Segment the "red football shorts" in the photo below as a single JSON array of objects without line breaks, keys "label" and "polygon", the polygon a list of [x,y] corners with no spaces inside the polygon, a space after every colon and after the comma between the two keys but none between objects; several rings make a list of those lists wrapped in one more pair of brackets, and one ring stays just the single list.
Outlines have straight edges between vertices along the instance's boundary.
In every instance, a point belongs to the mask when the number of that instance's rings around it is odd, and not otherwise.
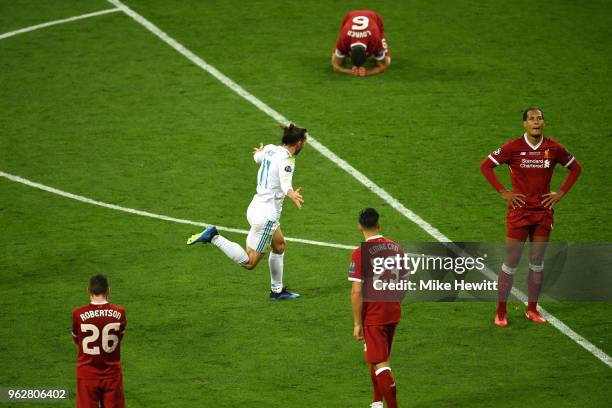
[{"label": "red football shorts", "polygon": [[388,361],[391,350],[394,334],[397,323],[390,323],[392,324],[380,325],[367,325],[363,327],[363,331],[365,343],[365,355],[366,361],[372,364],[375,364]]},{"label": "red football shorts", "polygon": [[77,408],[98,408],[101,406],[105,408],[125,408],[125,402],[122,380],[122,376],[115,377],[117,378],[103,379],[81,379],[77,378],[76,405]]},{"label": "red football shorts", "polygon": [[506,218],[507,232],[507,237],[519,240],[524,241],[529,237],[538,236],[549,236],[553,227],[554,220],[552,211],[530,211],[524,210],[520,209],[510,209]]}]

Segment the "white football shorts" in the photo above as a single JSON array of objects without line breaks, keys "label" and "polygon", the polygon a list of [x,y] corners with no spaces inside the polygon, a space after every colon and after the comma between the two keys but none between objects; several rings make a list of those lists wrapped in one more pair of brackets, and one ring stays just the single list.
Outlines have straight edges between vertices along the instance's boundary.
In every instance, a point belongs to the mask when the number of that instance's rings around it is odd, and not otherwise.
[{"label": "white football shorts", "polygon": [[276,230],[280,225],[279,219],[280,215],[274,205],[252,202],[247,209],[247,219],[250,225],[250,229],[246,241],[247,246],[259,253],[265,253],[269,249],[272,238]]}]

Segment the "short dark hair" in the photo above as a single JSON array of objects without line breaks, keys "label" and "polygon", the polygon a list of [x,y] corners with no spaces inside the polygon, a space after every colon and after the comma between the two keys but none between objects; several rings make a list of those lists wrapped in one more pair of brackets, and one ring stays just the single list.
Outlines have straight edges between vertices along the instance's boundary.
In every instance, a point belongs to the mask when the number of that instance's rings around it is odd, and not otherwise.
[{"label": "short dark hair", "polygon": [[373,208],[365,208],[360,212],[359,217],[359,222],[361,226],[367,229],[371,229],[375,228],[378,224],[379,219],[379,215],[377,211]]},{"label": "short dark hair", "polygon": [[109,287],[108,280],[106,276],[102,274],[96,274],[91,276],[89,282],[89,290],[92,295],[102,295],[107,293]]},{"label": "short dark hair", "polygon": [[535,106],[531,106],[524,110],[523,115],[523,121],[526,121],[528,116],[528,114],[530,111],[534,111],[536,110],[540,112],[542,116],[542,118],[544,118],[544,114],[541,108]]},{"label": "short dark hair", "polygon": [[355,46],[351,46],[351,59],[354,66],[358,67],[362,66],[365,62],[367,57],[366,48],[362,45],[353,45]]},{"label": "short dark hair", "polygon": [[306,139],[307,129],[298,127],[293,124],[284,127],[283,128],[282,144],[289,146],[292,146],[301,141]]}]

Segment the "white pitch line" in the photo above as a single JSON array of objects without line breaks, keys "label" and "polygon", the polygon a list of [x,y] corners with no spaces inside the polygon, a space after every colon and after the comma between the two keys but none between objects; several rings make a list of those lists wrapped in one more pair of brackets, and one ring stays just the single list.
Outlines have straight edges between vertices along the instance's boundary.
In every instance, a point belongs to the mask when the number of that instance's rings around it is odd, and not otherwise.
[{"label": "white pitch line", "polygon": [[[281,124],[289,124],[289,120],[250,93],[214,67],[203,60],[164,32],[152,23],[122,3],[118,0],[106,0],[123,11],[133,19],[189,60],[210,74],[222,83],[251,103],[263,112]],[[366,176],[330,150],[309,134],[308,143],[325,157],[344,170],[402,214],[420,227],[437,240],[443,242],[451,241],[434,227],[406,207]]]},{"label": "white pitch line", "polygon": [[111,13],[121,11],[117,7],[112,9],[107,9],[96,12],[89,13],[64,19],[56,20],[36,25],[31,26],[2,34],[0,34],[0,40],[24,33],[29,32],[48,27],[56,25],[70,22],[79,20]]},{"label": "white pitch line", "polygon": [[[96,200],[83,196],[61,190],[42,184],[11,174],[0,171],[0,177],[38,189],[78,201],[89,204],[137,215],[166,221],[203,227],[207,227],[213,224],[177,218],[135,209],[116,205]],[[341,249],[355,249],[356,246],[310,240],[300,238],[284,237],[287,241],[311,245]],[[217,226],[217,230],[247,235],[249,231],[230,227]]]},{"label": "white pitch line", "polygon": [[[189,60],[210,74],[236,93],[241,96],[270,117],[283,124],[288,124],[289,120],[243,88],[211,65],[207,63],[144,17],[125,5],[120,0],[107,0],[137,22]],[[400,202],[358,170],[342,159],[314,138],[309,135],[309,144],[323,155],[348,173],[370,190],[407,218],[416,224],[439,242],[450,243],[451,240],[417,214],[407,208]],[[546,311],[541,308],[542,313],[547,317],[550,324],[569,337],[607,365],[612,368],[612,358]],[[519,290],[513,289],[512,293],[525,304],[527,299],[526,295]],[[490,279],[496,275],[488,269],[489,274],[484,274]]]}]

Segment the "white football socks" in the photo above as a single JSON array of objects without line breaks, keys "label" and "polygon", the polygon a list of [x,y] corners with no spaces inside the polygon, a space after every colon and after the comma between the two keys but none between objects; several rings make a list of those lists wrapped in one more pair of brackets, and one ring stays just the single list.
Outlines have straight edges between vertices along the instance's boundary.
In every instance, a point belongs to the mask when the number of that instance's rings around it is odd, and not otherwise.
[{"label": "white football socks", "polygon": [[212,238],[211,243],[216,246],[229,258],[233,261],[241,266],[248,262],[249,258],[247,253],[240,245],[225,238],[220,235],[217,235]]},{"label": "white football socks", "polygon": [[271,288],[272,292],[277,293],[281,293],[283,286],[283,279],[284,257],[284,251],[282,254],[278,254],[271,252],[268,260],[270,272],[271,284]]}]

